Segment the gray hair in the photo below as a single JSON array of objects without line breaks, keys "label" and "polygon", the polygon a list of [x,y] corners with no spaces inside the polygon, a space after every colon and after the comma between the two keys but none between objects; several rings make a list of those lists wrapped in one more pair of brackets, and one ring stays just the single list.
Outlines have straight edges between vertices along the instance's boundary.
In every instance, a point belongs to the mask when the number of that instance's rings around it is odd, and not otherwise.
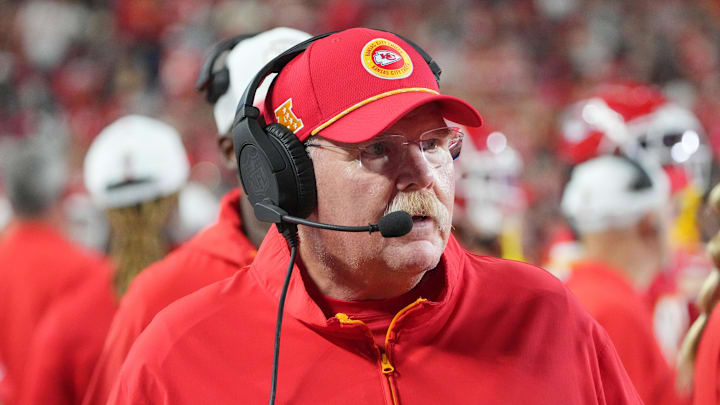
[{"label": "gray hair", "polygon": [[9,140],[0,145],[0,171],[6,194],[11,204],[14,214],[21,217],[34,218],[41,216],[47,212],[57,200],[64,188],[67,178],[67,171],[64,153],[64,143],[61,137],[51,137],[47,135],[38,135],[31,138],[19,140]]}]

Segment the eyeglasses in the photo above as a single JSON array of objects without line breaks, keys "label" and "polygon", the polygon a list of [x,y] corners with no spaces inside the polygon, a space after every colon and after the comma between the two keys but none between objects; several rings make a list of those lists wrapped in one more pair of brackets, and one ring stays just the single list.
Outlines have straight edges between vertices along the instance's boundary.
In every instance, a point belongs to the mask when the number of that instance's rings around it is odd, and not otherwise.
[{"label": "eyeglasses", "polygon": [[391,172],[398,168],[404,161],[408,144],[417,144],[426,162],[435,168],[439,167],[456,159],[460,153],[464,136],[460,128],[454,127],[444,127],[426,131],[421,134],[417,141],[409,141],[404,135],[380,135],[363,144],[350,146],[331,145],[312,143],[307,143],[305,147],[314,147],[347,150],[357,153],[360,166],[376,173],[386,173]]}]

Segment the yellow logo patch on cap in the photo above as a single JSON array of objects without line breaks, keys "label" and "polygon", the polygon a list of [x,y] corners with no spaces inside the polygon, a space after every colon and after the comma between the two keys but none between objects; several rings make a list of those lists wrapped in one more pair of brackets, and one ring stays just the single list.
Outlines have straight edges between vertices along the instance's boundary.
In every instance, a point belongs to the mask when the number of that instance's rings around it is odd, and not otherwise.
[{"label": "yellow logo patch on cap", "polygon": [[370,74],[379,78],[388,79],[400,79],[408,77],[413,72],[413,64],[408,54],[399,46],[393,42],[382,38],[377,38],[368,42],[363,48],[361,54],[361,60],[364,67]]},{"label": "yellow logo patch on cap", "polygon": [[274,110],[275,115],[278,122],[286,127],[294,133],[297,133],[300,129],[304,127],[303,121],[295,115],[292,109],[292,98],[290,98]]}]

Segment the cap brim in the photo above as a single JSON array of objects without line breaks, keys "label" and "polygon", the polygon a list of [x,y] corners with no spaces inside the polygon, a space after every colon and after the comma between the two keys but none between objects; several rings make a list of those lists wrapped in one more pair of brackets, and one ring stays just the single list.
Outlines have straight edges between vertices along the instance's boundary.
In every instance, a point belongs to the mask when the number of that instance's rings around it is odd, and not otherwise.
[{"label": "cap brim", "polygon": [[476,109],[464,101],[455,97],[424,92],[410,92],[397,94],[379,99],[361,107],[338,120],[316,134],[331,140],[346,143],[359,143],[369,140],[394,124],[407,114],[419,107],[429,103],[436,102],[440,107],[443,118],[456,123],[472,127],[478,127],[482,125],[482,118]]}]

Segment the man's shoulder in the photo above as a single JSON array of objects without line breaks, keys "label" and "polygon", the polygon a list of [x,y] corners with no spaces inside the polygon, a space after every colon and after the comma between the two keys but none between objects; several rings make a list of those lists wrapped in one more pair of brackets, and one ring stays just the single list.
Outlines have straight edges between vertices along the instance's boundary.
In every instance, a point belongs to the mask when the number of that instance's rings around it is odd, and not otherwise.
[{"label": "man's shoulder", "polygon": [[528,263],[468,253],[464,266],[464,285],[468,301],[476,303],[474,311],[480,316],[487,316],[503,322],[513,319],[522,319],[529,322],[560,326],[576,331],[580,336],[591,332],[593,321],[587,312],[563,284],[562,281],[544,269]]},{"label": "man's shoulder", "polygon": [[138,339],[131,352],[140,352],[135,355],[152,362],[161,363],[166,356],[187,341],[194,341],[198,332],[202,334],[208,330],[208,325],[213,324],[212,330],[222,330],[229,325],[238,326],[235,321],[243,318],[243,313],[249,311],[256,311],[249,303],[254,299],[247,294],[246,284],[250,283],[245,267],[234,276],[212,283],[176,300],[160,310],[143,332]]},{"label": "man's shoulder", "polygon": [[474,254],[467,252],[465,266],[467,275],[486,287],[500,290],[511,289],[517,294],[556,294],[562,296],[567,295],[567,290],[561,281],[546,270],[540,267],[524,262]]},{"label": "man's shoulder", "polygon": [[163,259],[153,264],[141,272],[133,281],[127,294],[123,299],[123,306],[132,306],[143,305],[154,308],[155,313],[177,299],[215,282],[231,276],[243,266],[249,264],[250,260],[241,261],[233,260],[217,255],[205,248],[210,244],[208,240],[217,224],[207,229],[176,249]]}]

